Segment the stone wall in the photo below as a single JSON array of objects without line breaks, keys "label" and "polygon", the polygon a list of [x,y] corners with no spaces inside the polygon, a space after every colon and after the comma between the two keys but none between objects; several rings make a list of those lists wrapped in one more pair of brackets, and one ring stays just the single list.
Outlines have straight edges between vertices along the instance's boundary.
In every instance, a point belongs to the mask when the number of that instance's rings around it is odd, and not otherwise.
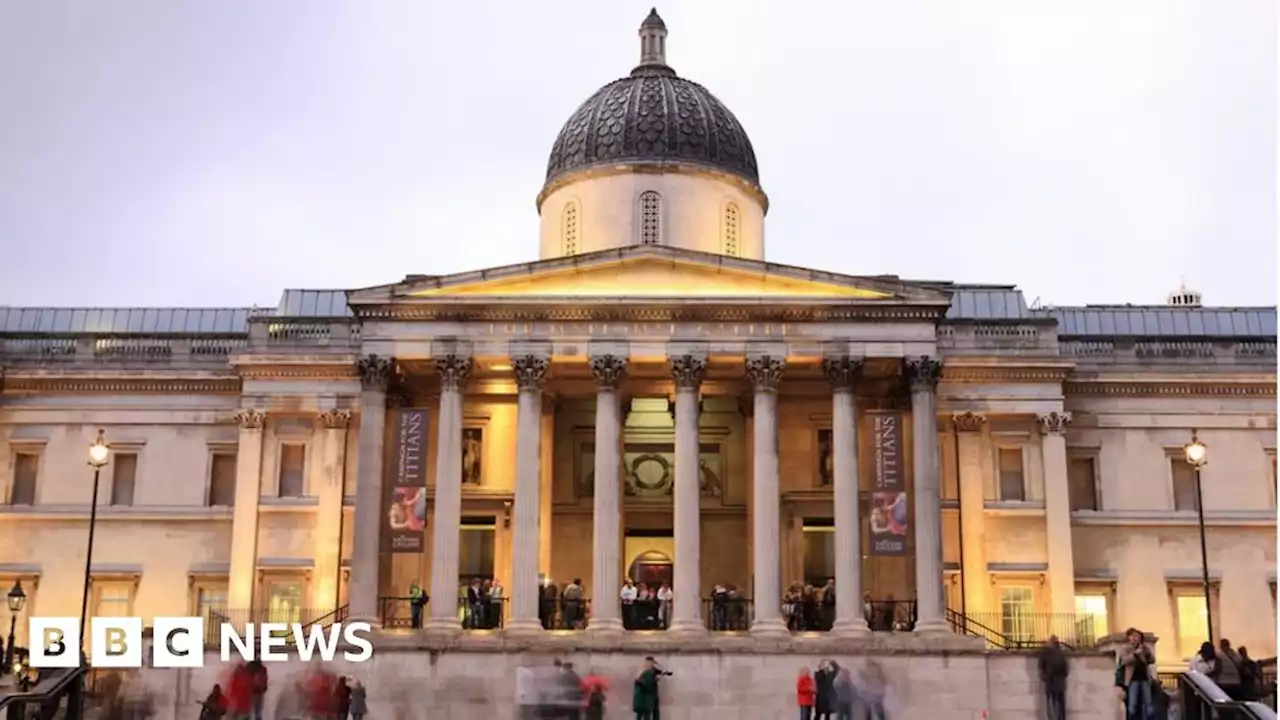
[{"label": "stone wall", "polygon": [[[675,675],[661,681],[662,715],[668,720],[778,720],[795,716],[795,678],[801,668],[813,669],[825,657],[858,671],[878,663],[888,680],[887,709],[891,718],[946,718],[950,720],[1031,720],[1045,715],[1033,656],[1022,654],[907,650],[877,643],[860,652],[831,652],[797,647],[766,652],[750,650],[751,640],[707,642],[705,649],[677,652],[653,642],[653,647],[582,647],[579,643],[544,642],[520,651],[495,638],[492,651],[471,647],[441,650],[407,646],[387,647],[382,642],[371,661],[354,666],[338,660],[331,669],[358,677],[368,688],[370,717],[464,720],[519,717],[515,703],[517,668],[552,664],[556,658],[573,662],[580,674],[599,673],[611,680],[607,718],[629,718],[632,680],[650,653]],[[1068,717],[1093,720],[1120,718],[1120,707],[1112,688],[1113,662],[1109,654],[1073,655]],[[214,653],[208,654],[206,667],[194,670],[145,670],[144,680],[156,695],[161,720],[191,713],[225,668]],[[285,687],[308,666],[296,660],[270,666],[271,690],[267,701],[268,715],[277,717]]]}]

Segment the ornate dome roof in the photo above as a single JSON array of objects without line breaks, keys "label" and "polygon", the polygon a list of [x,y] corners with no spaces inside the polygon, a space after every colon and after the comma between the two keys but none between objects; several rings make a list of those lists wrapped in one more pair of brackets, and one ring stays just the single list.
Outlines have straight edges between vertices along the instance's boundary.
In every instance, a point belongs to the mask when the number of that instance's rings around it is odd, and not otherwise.
[{"label": "ornate dome roof", "polygon": [[610,83],[591,96],[570,118],[556,138],[548,164],[545,192],[559,179],[574,172],[595,166],[637,163],[683,163],[733,174],[759,189],[758,167],[752,144],[737,118],[703,86],[680,77],[665,62],[666,27],[654,10],[640,28],[642,60],[629,76]]}]

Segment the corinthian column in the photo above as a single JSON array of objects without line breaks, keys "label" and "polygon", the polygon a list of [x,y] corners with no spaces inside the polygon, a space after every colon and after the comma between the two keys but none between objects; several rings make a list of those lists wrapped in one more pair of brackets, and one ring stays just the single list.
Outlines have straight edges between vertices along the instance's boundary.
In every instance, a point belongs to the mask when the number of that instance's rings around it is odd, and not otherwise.
[{"label": "corinthian column", "polygon": [[1072,542],[1071,515],[1065,433],[1073,418],[1070,412],[1052,412],[1038,417],[1043,437],[1042,449],[1045,493],[1046,525],[1048,544],[1048,571],[1053,612],[1064,618],[1075,612],[1074,563]]},{"label": "corinthian column", "polygon": [[824,359],[823,369],[831,384],[833,394],[832,417],[832,440],[836,559],[836,619],[832,631],[845,636],[863,635],[869,632],[862,601],[862,565],[859,469],[858,465],[856,409],[854,386],[863,368],[863,360],[846,357]]},{"label": "corinthian column", "polygon": [[440,381],[440,393],[434,506],[432,516],[433,532],[429,628],[435,630],[456,630],[459,626],[457,611],[460,517],[461,509],[463,391],[472,369],[472,360],[468,357],[446,355],[436,359],[436,368]]},{"label": "corinthian column", "polygon": [[942,579],[943,559],[941,536],[941,508],[936,405],[936,389],[941,373],[941,363],[927,355],[905,361],[911,390],[913,431],[917,607],[916,633],[948,632]]},{"label": "corinthian column", "polygon": [[669,364],[676,386],[675,419],[674,540],[675,546],[673,611],[670,630],[674,632],[704,632],[705,628],[700,617],[701,604],[700,585],[700,483],[699,460],[700,386],[707,370],[704,358],[688,355],[670,357]]},{"label": "corinthian column", "polygon": [[343,504],[343,485],[347,434],[350,417],[349,411],[333,409],[319,415],[319,423],[323,429],[321,446],[323,454],[318,475],[318,508],[315,536],[315,581],[313,585],[311,606],[321,612],[338,606]]},{"label": "corinthian column", "polygon": [[750,627],[753,634],[783,634],[787,631],[780,613],[780,537],[779,528],[780,502],[778,446],[777,388],[785,368],[784,360],[767,355],[746,360],[746,370],[754,385],[753,422],[753,569],[754,581],[753,596],[755,615]]},{"label": "corinthian column", "polygon": [[607,354],[591,358],[591,370],[597,381],[593,499],[593,557],[592,616],[588,629],[597,632],[621,631],[618,602],[620,554],[620,508],[621,425],[618,389],[627,369],[627,358]]},{"label": "corinthian column", "polygon": [[238,611],[252,610],[255,581],[259,506],[261,497],[262,435],[266,417],[264,413],[251,409],[243,409],[234,416],[239,428],[237,453],[235,503],[233,514],[233,530],[228,589],[228,605]]},{"label": "corinthian column", "polygon": [[389,358],[370,355],[359,360],[358,365],[362,386],[358,440],[358,466],[353,528],[353,543],[349,597],[350,616],[354,619],[378,623],[379,555],[383,477],[385,426],[387,391],[393,369],[393,361]]},{"label": "corinthian column", "polygon": [[540,445],[542,402],[542,388],[548,369],[548,360],[543,357],[528,354],[511,359],[518,389],[518,400],[513,552],[513,575],[511,585],[511,619],[506,628],[513,631],[541,630],[538,612],[540,537]]}]

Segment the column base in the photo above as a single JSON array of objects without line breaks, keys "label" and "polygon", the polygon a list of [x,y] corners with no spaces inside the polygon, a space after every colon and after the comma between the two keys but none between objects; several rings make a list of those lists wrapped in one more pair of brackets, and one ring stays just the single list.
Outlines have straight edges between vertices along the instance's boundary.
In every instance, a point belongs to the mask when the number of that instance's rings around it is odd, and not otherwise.
[{"label": "column base", "polygon": [[789,636],[789,632],[780,618],[774,618],[772,619],[756,619],[752,621],[749,631],[750,636],[759,637],[775,638]]},{"label": "column base", "polygon": [[420,630],[427,632],[434,633],[460,633],[462,629],[460,622],[456,617],[449,617],[447,618],[429,618],[425,619]]},{"label": "column base", "polygon": [[840,620],[839,618],[833,625],[832,632],[836,636],[844,638],[863,637],[870,637],[871,631],[865,619],[861,618]]},{"label": "column base", "polygon": [[952,630],[950,624],[944,620],[937,620],[919,621],[914,628],[914,634],[931,636],[952,634]]},{"label": "column base", "polygon": [[708,632],[703,622],[699,619],[673,619],[666,633],[681,635],[706,635]]},{"label": "column base", "polygon": [[506,634],[521,635],[540,634],[546,632],[541,623],[537,618],[527,619],[519,619],[513,618],[506,621],[503,626],[503,629]]},{"label": "column base", "polygon": [[616,618],[593,618],[588,621],[586,631],[594,635],[611,634],[620,634],[626,631],[620,620]]}]

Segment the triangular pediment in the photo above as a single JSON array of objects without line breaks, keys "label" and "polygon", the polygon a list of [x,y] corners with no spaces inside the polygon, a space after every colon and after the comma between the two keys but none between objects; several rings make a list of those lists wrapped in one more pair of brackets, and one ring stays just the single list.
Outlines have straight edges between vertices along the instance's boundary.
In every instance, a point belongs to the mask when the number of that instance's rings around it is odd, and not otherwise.
[{"label": "triangular pediment", "polygon": [[650,300],[668,304],[682,300],[735,301],[763,300],[829,303],[871,302],[947,304],[948,295],[931,287],[884,276],[869,277],[851,276],[660,246],[640,246],[443,276],[411,276],[402,283],[354,291],[348,296],[352,305],[425,302],[434,304],[454,300],[469,305],[491,301],[524,304],[542,301],[559,304],[576,300]]}]

